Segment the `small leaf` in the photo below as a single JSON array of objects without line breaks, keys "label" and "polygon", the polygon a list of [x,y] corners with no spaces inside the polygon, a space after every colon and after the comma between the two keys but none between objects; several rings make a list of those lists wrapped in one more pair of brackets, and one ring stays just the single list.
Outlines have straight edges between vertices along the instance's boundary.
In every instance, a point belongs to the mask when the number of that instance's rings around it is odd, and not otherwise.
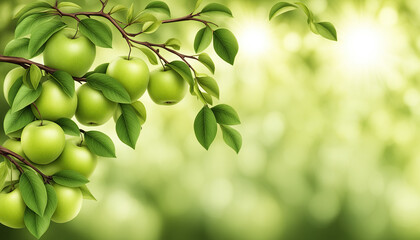
[{"label": "small leaf", "polygon": [[169,7],[165,2],[161,1],[155,1],[148,4],[145,9],[151,10],[153,11],[160,12],[165,14],[169,17],[171,17],[171,13]]},{"label": "small leaf", "polygon": [[134,3],[132,3],[130,7],[127,11],[126,19],[127,23],[132,23],[133,19],[134,9]]},{"label": "small leaf", "polygon": [[71,2],[60,2],[57,7],[61,10],[64,8],[69,9],[67,8],[76,9],[81,9],[81,6],[75,3]]},{"label": "small leaf", "polygon": [[86,185],[84,185],[78,188],[81,190],[81,191],[84,199],[91,200],[97,201],[96,200],[96,199],[92,193],[91,192]]},{"label": "small leaf", "polygon": [[206,26],[197,32],[194,42],[194,49],[196,53],[202,52],[203,51],[210,45],[213,38],[213,31],[210,27]]},{"label": "small leaf", "polygon": [[140,134],[141,129],[141,125],[138,117],[137,116],[135,109],[130,105],[122,104],[120,104],[121,110],[121,114],[116,123],[116,131],[119,138],[122,142],[134,149],[135,149],[138,138]]},{"label": "small leaf", "polygon": [[221,104],[216,106],[211,109],[216,117],[217,123],[225,125],[237,125],[241,123],[239,117],[239,116],[235,110],[230,106],[225,104]]},{"label": "small leaf", "polygon": [[95,68],[94,71],[96,73],[103,73],[105,74],[108,68],[109,64],[110,63],[104,63],[100,65]]},{"label": "small leaf", "polygon": [[73,97],[75,93],[75,83],[71,75],[68,73],[64,71],[59,70],[50,75],[50,77],[54,80],[55,80],[64,92],[64,93],[70,97]]},{"label": "small leaf", "polygon": [[147,114],[146,109],[144,105],[141,101],[137,101],[131,104],[131,105],[134,109],[137,115],[140,120],[140,124],[142,125],[146,122],[147,116]]},{"label": "small leaf", "polygon": [[176,50],[180,50],[181,48],[181,41],[179,39],[173,38],[168,39],[165,43],[166,46],[169,47],[170,47]]},{"label": "small leaf", "polygon": [[126,7],[122,5],[116,5],[112,7],[109,13],[110,15],[116,13],[124,11],[127,11],[128,10],[127,7]]},{"label": "small leaf", "polygon": [[34,120],[34,116],[32,110],[29,108],[25,108],[16,112],[13,112],[10,110],[6,113],[3,124],[4,130],[6,134],[6,135],[17,131],[23,128]]},{"label": "small leaf", "polygon": [[67,26],[66,24],[60,21],[48,21],[43,24],[38,26],[34,29],[30,39],[28,48],[29,54],[31,57],[35,56],[35,55],[42,46],[47,42],[49,38],[57,32],[63,29]]},{"label": "small leaf", "polygon": [[85,141],[87,146],[91,152],[99,156],[106,157],[111,157],[115,158],[116,156],[115,151],[115,147],[111,139],[106,135],[105,134],[98,131],[89,131],[85,133]]},{"label": "small leaf", "polygon": [[11,108],[12,113],[16,112],[22,109],[36,101],[41,94],[42,92],[42,86],[40,86],[36,89],[35,90],[31,89],[24,85],[23,84],[17,93],[16,96],[13,101]]},{"label": "small leaf", "polygon": [[73,120],[66,118],[60,118],[62,119],[58,119],[56,122],[63,130],[65,134],[73,136],[79,136],[80,134],[80,130],[78,126]]},{"label": "small leaf", "polygon": [[318,22],[320,23],[315,23],[315,26],[319,34],[325,38],[333,41],[337,41],[337,33],[335,28],[334,25],[329,22]]},{"label": "small leaf", "polygon": [[50,223],[50,218],[40,216],[29,208],[25,208],[24,218],[24,222],[26,227],[31,234],[38,239],[40,239],[44,233],[48,230]]},{"label": "small leaf", "polygon": [[203,92],[201,93],[204,99],[207,104],[213,105],[213,100],[211,95],[205,92]]},{"label": "small leaf", "polygon": [[151,50],[147,48],[143,47],[140,47],[134,46],[141,51],[142,51],[143,54],[145,54],[149,61],[152,65],[156,65],[158,64],[158,60],[154,52]]},{"label": "small leaf", "polygon": [[191,69],[189,67],[185,62],[179,61],[174,61],[166,65],[168,67],[172,69],[182,76],[184,80],[186,80],[190,86],[193,86],[193,78],[191,73]]},{"label": "small leaf", "polygon": [[27,38],[24,38],[20,39],[15,39],[9,42],[6,46],[4,50],[4,55],[7,56],[17,57],[28,58],[30,57],[28,51],[29,41],[31,41]]},{"label": "small leaf", "polygon": [[112,32],[110,28],[105,24],[99,21],[92,19],[83,19],[82,21],[81,19],[79,26],[80,32],[90,40],[97,46],[105,48],[112,48]]},{"label": "small leaf", "polygon": [[5,163],[7,162],[1,162],[0,165],[0,191],[2,190],[6,182],[6,178],[7,178],[9,172],[9,168],[7,164]]},{"label": "small leaf", "polygon": [[308,19],[308,23],[313,21],[313,14],[305,4],[301,2],[296,2],[295,4],[304,12]]},{"label": "small leaf", "polygon": [[201,12],[202,14],[207,13],[213,13],[213,12],[226,14],[227,15],[231,17],[233,17],[231,10],[227,7],[221,4],[217,3],[211,3],[206,6],[205,6]]},{"label": "small leaf", "polygon": [[62,170],[52,176],[54,181],[55,182],[63,186],[70,187],[80,187],[84,185],[89,182],[89,180],[79,172],[71,170]]},{"label": "small leaf", "polygon": [[40,216],[43,216],[47,203],[47,194],[46,189],[43,182],[39,176],[35,172],[31,171],[25,171],[20,177],[19,183],[19,187],[24,201],[27,206],[33,211]]},{"label": "small leaf", "polygon": [[25,74],[23,76],[23,81],[25,85],[32,89],[37,89],[39,85],[42,75],[41,69],[37,66],[33,64],[27,70]]},{"label": "small leaf", "polygon": [[298,8],[294,5],[286,2],[280,2],[276,4],[272,7],[272,8],[269,15],[269,20],[270,20],[275,17],[287,12],[297,9]]},{"label": "small leaf", "polygon": [[223,138],[226,144],[232,148],[237,153],[239,153],[240,150],[242,145],[242,137],[240,133],[236,130],[228,126],[222,125],[220,125],[223,134]]},{"label": "small leaf", "polygon": [[209,106],[204,106],[200,112],[198,114],[195,119],[194,124],[194,128],[196,137],[200,144],[201,144],[207,151],[214,140],[216,136],[217,130],[217,124],[216,119],[213,113],[208,107]]},{"label": "small leaf", "polygon": [[214,48],[217,54],[225,61],[233,65],[237,54],[239,49],[238,43],[233,33],[226,29],[219,29],[215,31],[214,32],[214,41],[213,39]]},{"label": "small leaf", "polygon": [[194,8],[192,12],[196,11],[200,6],[202,2],[202,0],[196,0]]},{"label": "small leaf", "polygon": [[17,27],[16,25],[15,34],[15,38],[17,39],[32,33],[33,29],[37,26],[42,24],[47,21],[50,21],[55,19],[56,21],[59,20],[58,16],[52,16],[47,14],[41,13],[40,14],[36,14],[30,15],[26,17],[19,21]]},{"label": "small leaf", "polygon": [[162,23],[162,21],[158,20],[154,21],[151,21],[145,22],[142,28],[143,33],[150,34],[158,30]]},{"label": "small leaf", "polygon": [[191,94],[197,96],[197,97],[205,106],[208,102],[205,96],[204,97],[204,93],[199,89],[198,84],[194,84],[193,88],[191,89],[190,90]]},{"label": "small leaf", "polygon": [[58,199],[57,201],[57,197],[54,187],[49,184],[45,184],[45,186],[47,194],[47,203],[46,208],[43,216],[49,219],[52,217],[57,207]]},{"label": "small leaf", "polygon": [[87,77],[87,84],[93,88],[103,93],[105,97],[114,102],[121,103],[131,103],[131,99],[126,89],[116,80],[108,75],[100,73],[93,73]]},{"label": "small leaf", "polygon": [[22,17],[25,13],[32,11],[42,10],[47,9],[51,9],[52,6],[46,2],[44,1],[34,1],[24,6],[14,17],[14,18],[18,18]]},{"label": "small leaf", "polygon": [[209,69],[212,74],[216,73],[215,72],[215,65],[213,61],[207,53],[201,53],[198,57],[199,62],[200,62]]},{"label": "small leaf", "polygon": [[201,77],[197,77],[197,81],[202,88],[208,93],[213,96],[217,98],[219,98],[219,87],[217,83],[214,79],[214,78],[207,76],[203,76]]},{"label": "small leaf", "polygon": [[22,77],[19,77],[16,81],[11,87],[8,93],[8,99],[7,99],[10,106],[12,106],[15,98],[17,94],[23,83]]}]

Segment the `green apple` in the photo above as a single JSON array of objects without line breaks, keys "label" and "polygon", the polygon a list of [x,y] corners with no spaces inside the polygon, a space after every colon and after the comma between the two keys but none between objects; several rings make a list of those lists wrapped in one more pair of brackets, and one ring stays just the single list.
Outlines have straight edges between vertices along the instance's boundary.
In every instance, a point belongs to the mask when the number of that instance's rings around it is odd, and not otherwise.
[{"label": "green apple", "polygon": [[81,140],[78,138],[73,138],[66,141],[66,144],[62,153],[57,160],[52,163],[62,170],[73,170],[78,172],[88,178],[93,172],[97,164],[97,156],[90,151],[84,144],[81,144]]},{"label": "green apple", "polygon": [[[139,119],[141,125],[143,125],[145,123],[147,116],[147,114],[146,109],[144,105],[141,101],[137,101],[131,104],[133,107]],[[115,112],[113,118],[116,123],[121,114],[121,110],[119,106],[118,106]]]},{"label": "green apple", "polygon": [[[61,118],[71,118],[74,116],[77,106],[77,96],[75,93],[73,97],[69,97],[61,88],[56,81],[52,80],[47,80],[42,85],[42,92],[39,98],[34,102],[42,116],[42,119],[48,120],[55,121]],[[38,119],[41,119],[36,108],[32,105],[31,107],[34,114]]]},{"label": "green apple", "polygon": [[47,41],[45,49],[43,53],[44,64],[52,68],[65,71],[75,77],[81,77],[89,70],[92,65],[96,55],[96,47],[89,39],[79,33],[74,37],[75,33],[75,29],[64,29],[55,34]]},{"label": "green apple", "polygon": [[120,57],[109,64],[107,71],[108,75],[114,78],[122,84],[129,94],[132,102],[138,100],[145,92],[147,88],[149,80],[149,70],[147,64],[142,60],[138,58],[133,57],[129,59],[122,57]]},{"label": "green apple", "polygon": [[0,192],[0,223],[8,227],[17,229],[25,227],[24,220],[24,215],[26,207],[21,195],[19,188],[15,188],[15,189],[11,191],[7,188]]},{"label": "green apple", "polygon": [[86,83],[79,88],[77,92],[78,102],[76,113],[75,115],[77,120],[82,124],[88,126],[96,126],[101,125],[107,122],[112,116],[117,106],[117,104],[107,99],[101,92],[91,88]]},{"label": "green apple", "polygon": [[64,148],[65,144],[65,136],[63,131],[60,126],[55,123],[50,121],[44,120],[42,125],[40,121],[35,121],[27,125],[23,130],[21,139],[23,151],[29,160],[37,164],[48,164],[52,162],[57,159],[62,152]]},{"label": "green apple", "polygon": [[3,143],[3,147],[4,147],[16,153],[26,159],[26,155],[24,154],[22,146],[21,141],[14,139],[8,139]]},{"label": "green apple", "polygon": [[148,93],[152,100],[156,103],[162,105],[173,105],[177,103],[183,99],[187,91],[187,85],[185,80],[177,73],[174,70],[170,69],[168,70],[157,70],[151,73],[150,79],[148,87]]},{"label": "green apple", "polygon": [[8,104],[10,104],[8,100],[8,94],[11,88],[16,81],[20,77],[25,73],[25,69],[21,67],[17,67],[19,68],[15,68],[10,71],[9,71],[4,80],[3,90],[4,96],[5,99]]},{"label": "green apple", "polygon": [[83,200],[82,191],[78,188],[72,188],[63,186],[56,184],[53,185],[57,196],[57,207],[51,219],[57,223],[64,223],[70,221],[76,217],[80,211],[82,206]]}]

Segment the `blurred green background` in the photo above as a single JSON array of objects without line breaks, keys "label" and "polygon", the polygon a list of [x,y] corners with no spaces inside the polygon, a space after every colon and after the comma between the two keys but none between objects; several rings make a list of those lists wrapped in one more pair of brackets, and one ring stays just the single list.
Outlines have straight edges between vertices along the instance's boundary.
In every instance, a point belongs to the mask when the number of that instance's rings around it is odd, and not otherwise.
[{"label": "blurred green background", "polygon": [[[218,2],[227,4],[233,11],[235,19],[219,18],[215,21],[235,32],[240,44],[240,51],[234,68],[218,60],[216,77],[221,87],[221,102],[234,106],[241,116],[242,124],[239,128],[244,140],[242,151],[237,155],[224,144],[220,132],[215,142],[207,153],[195,139],[192,124],[201,104],[191,96],[172,108],[154,105],[146,94],[142,99],[148,109],[148,117],[135,152],[117,141],[113,121],[100,128],[115,139],[118,159],[102,159],[89,184],[98,201],[85,201],[79,217],[67,224],[52,224],[43,239],[115,240],[282,240],[334,239],[347,240],[401,240],[420,239],[420,127],[420,71],[419,2],[412,0],[319,0],[305,1],[321,20],[333,22],[338,30],[339,42],[331,42],[311,33],[305,23],[306,19],[301,12],[290,12],[269,23],[268,13],[275,0],[227,0]],[[201,26],[197,23],[178,23],[164,26],[158,33],[144,39],[161,43],[170,37],[177,37],[183,40],[183,52],[192,53],[193,38]],[[14,11],[30,0],[0,0],[0,50],[13,38],[13,32],[16,22],[11,20]],[[114,50],[99,49],[95,66],[127,53],[127,48],[118,34],[114,32]],[[176,17],[189,13],[193,3],[189,0],[166,0]],[[26,230],[13,230],[0,226],[0,239],[32,239]],[[119,4],[135,3],[138,10],[142,9],[149,1],[118,0]],[[1,79],[14,66],[0,63]],[[4,117],[7,107],[5,100],[0,98],[0,120]],[[77,1],[93,11],[98,1]],[[217,59],[213,49],[208,52]],[[143,57],[137,50],[134,55]],[[5,138],[2,130],[1,141]]]}]

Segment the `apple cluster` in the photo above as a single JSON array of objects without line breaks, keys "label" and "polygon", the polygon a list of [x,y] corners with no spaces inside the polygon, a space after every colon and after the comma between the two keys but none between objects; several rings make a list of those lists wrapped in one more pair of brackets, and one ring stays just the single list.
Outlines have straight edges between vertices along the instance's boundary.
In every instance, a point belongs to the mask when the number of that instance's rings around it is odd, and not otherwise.
[{"label": "apple cluster", "polygon": [[[53,181],[55,174],[65,171],[73,171],[88,179],[94,171],[98,161],[98,156],[87,146],[82,133],[78,137],[66,136],[65,131],[59,123],[64,119],[70,119],[74,117],[81,124],[87,126],[98,126],[104,124],[113,116],[116,123],[122,113],[121,107],[117,103],[112,101],[101,91],[87,84],[83,84],[77,89],[77,93],[70,97],[61,84],[53,75],[44,73],[39,83],[42,88],[41,93],[30,106],[34,117],[33,121],[17,131],[8,133],[9,139],[4,142],[3,146],[25,159],[33,166],[47,176],[53,176],[51,183],[55,191],[57,200],[56,208],[51,217],[52,221],[59,223],[68,222],[77,216],[82,206],[83,198],[82,190],[78,187],[70,187]],[[96,47],[89,39],[72,29],[63,29],[51,37],[46,44],[43,56],[45,65],[51,68],[63,71],[74,77],[86,77],[90,74],[103,73],[111,77],[120,83],[130,96],[130,104],[135,111],[139,123],[144,124],[146,117],[146,110],[144,105],[138,100],[147,90],[151,98],[155,103],[163,105],[174,105],[183,99],[187,91],[187,83],[178,73],[171,69],[156,70],[150,73],[147,64],[139,58],[133,57],[121,57],[110,63],[102,65],[94,71],[87,74],[95,59]],[[25,228],[25,210],[27,206],[22,196],[19,184],[19,171],[15,166],[9,174],[12,184],[4,188],[0,193],[0,206],[8,206],[0,210],[0,223],[12,228]],[[11,105],[9,94],[14,85],[21,81],[23,86],[32,81],[29,70],[20,67],[12,70],[8,73],[4,81],[4,95],[7,102]],[[26,172],[34,169],[25,169]],[[3,161],[0,165],[6,165]]]}]

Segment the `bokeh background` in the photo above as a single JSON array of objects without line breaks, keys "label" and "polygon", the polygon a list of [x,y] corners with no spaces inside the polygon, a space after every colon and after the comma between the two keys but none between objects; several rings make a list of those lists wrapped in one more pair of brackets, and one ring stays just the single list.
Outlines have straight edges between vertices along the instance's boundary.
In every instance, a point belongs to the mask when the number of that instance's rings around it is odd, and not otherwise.
[{"label": "bokeh background", "polygon": [[[243,136],[243,150],[237,155],[224,144],[220,132],[209,151],[205,151],[196,140],[193,131],[193,120],[201,105],[194,97],[188,97],[181,103],[172,107],[156,106],[146,94],[142,99],[148,109],[148,117],[135,152],[117,141],[113,121],[100,128],[115,139],[118,159],[101,159],[89,186],[99,201],[85,201],[80,215],[72,222],[65,224],[52,224],[43,239],[115,240],[283,240],[331,239],[350,240],[401,240],[420,239],[420,80],[419,2],[412,0],[317,0],[305,1],[320,20],[333,22],[338,30],[339,42],[331,42],[311,33],[305,23],[305,16],[299,12],[290,12],[269,23],[268,13],[275,0],[226,0],[217,2],[226,3],[233,11],[235,19],[221,17],[216,19],[223,27],[229,27],[236,35],[240,44],[240,51],[234,67],[218,60],[216,76],[221,88],[221,102],[234,106],[241,116],[242,124],[239,129]],[[195,34],[201,26],[196,23],[178,23],[163,26],[160,31],[144,39],[161,42],[171,37],[181,38],[184,52],[191,53]],[[16,21],[12,19],[12,13],[30,0],[0,0],[0,50],[12,39]],[[113,50],[99,49],[95,66],[127,53],[127,48],[115,31]],[[185,16],[192,8],[194,0],[166,0],[175,16]],[[32,239],[27,230],[13,230],[0,226],[0,239]],[[142,9],[149,1],[118,0],[118,4],[134,3],[138,10]],[[14,66],[0,63],[1,79]],[[8,108],[4,99],[0,98],[0,120]],[[77,0],[79,4],[94,9],[98,2]],[[208,53],[218,59],[210,47]],[[6,138],[1,130],[1,141]],[[140,52],[135,52],[136,56],[143,57]]]}]

